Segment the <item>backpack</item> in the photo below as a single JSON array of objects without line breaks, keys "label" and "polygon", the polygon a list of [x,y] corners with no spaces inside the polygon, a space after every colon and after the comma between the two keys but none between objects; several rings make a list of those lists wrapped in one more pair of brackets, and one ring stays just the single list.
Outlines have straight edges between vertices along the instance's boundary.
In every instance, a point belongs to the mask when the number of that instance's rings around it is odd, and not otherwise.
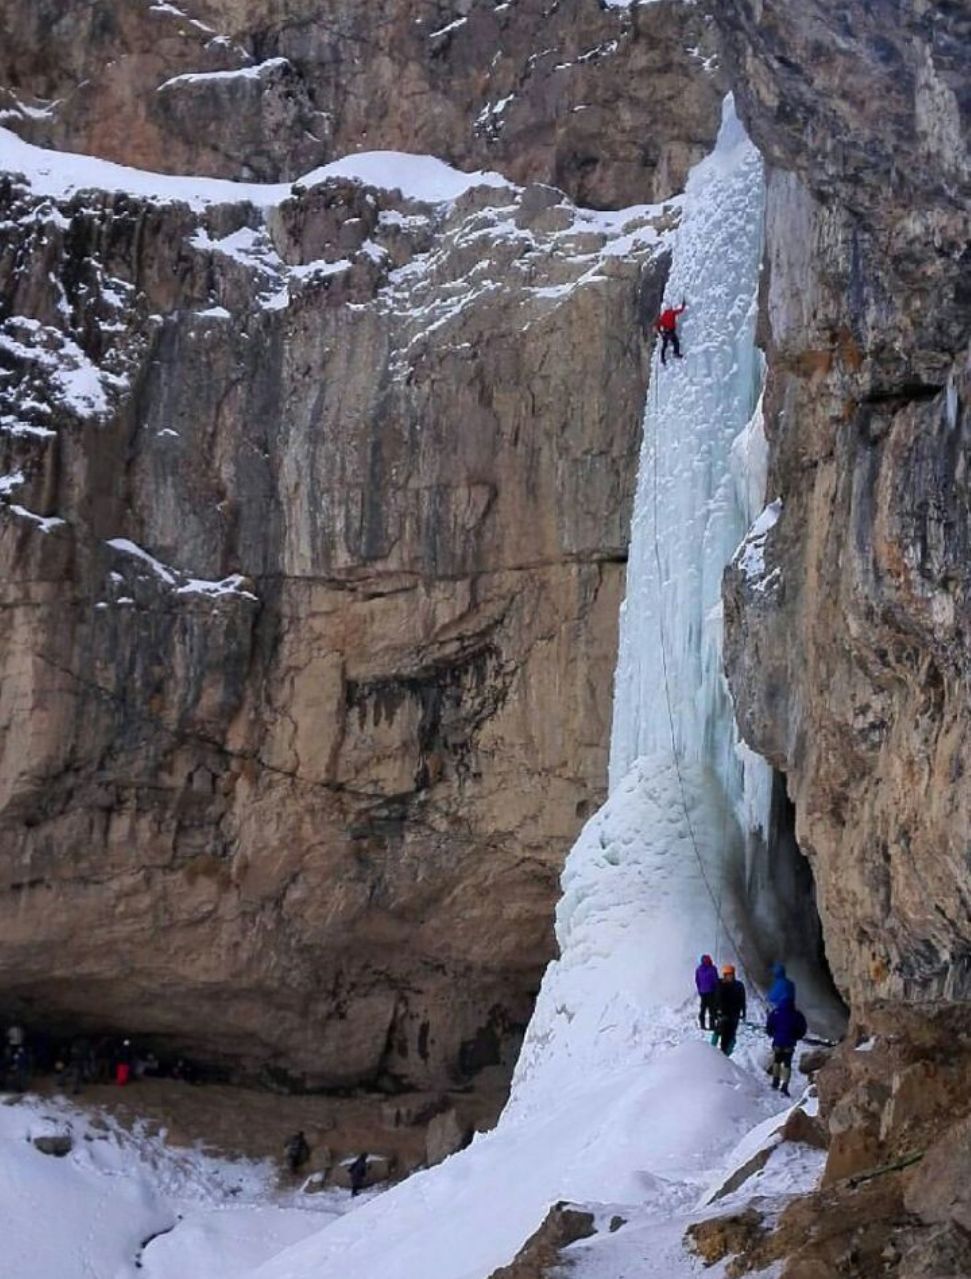
[{"label": "backpack", "polygon": [[794,1013],[793,1029],[797,1040],[803,1039],[807,1033],[808,1027],[806,1019],[803,1013],[799,1010],[795,1008]]}]

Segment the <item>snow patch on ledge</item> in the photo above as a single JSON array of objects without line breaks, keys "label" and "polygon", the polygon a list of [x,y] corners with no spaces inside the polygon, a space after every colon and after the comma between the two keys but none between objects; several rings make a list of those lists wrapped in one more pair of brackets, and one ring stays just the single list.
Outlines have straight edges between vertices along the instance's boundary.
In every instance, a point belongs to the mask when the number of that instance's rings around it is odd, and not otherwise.
[{"label": "snow patch on ledge", "polygon": [[135,543],[127,539],[117,538],[107,540],[107,545],[115,550],[138,559],[148,566],[160,579],[168,585],[176,585],[176,578],[174,572]]},{"label": "snow patch on ledge", "polygon": [[292,65],[286,57],[274,57],[255,65],[221,71],[186,73],[172,77],[160,84],[156,91],[161,92],[176,86],[225,82],[244,80],[261,80],[268,74],[275,70]]},{"label": "snow patch on ledge", "polygon": [[111,410],[111,394],[128,390],[128,378],[95,365],[71,336],[28,316],[12,315],[0,324],[0,351],[20,362],[35,377],[46,383],[51,395],[56,402],[82,418],[104,418]]},{"label": "snow patch on ledge", "polygon": [[[109,547],[140,562],[167,587],[173,588],[178,596],[203,595],[212,598],[232,596],[258,602],[258,597],[247,588],[247,579],[239,574],[230,575],[223,579],[204,579],[191,577],[159,560],[130,539],[114,538],[107,541]],[[109,573],[109,580],[120,589],[125,580],[118,573]],[[129,602],[126,597],[115,599],[115,603]]]},{"label": "snow patch on ledge", "polygon": [[43,533],[49,533],[58,528],[66,525],[66,520],[55,516],[46,517],[17,504],[11,504],[6,508],[18,517],[26,520],[37,527]]},{"label": "snow patch on ledge", "polygon": [[161,203],[183,203],[198,212],[212,206],[247,202],[260,209],[271,209],[300,191],[339,177],[386,190],[399,190],[408,199],[436,204],[451,202],[475,186],[512,187],[499,173],[483,171],[462,172],[431,156],[388,151],[364,152],[337,160],[310,172],[293,183],[245,183],[224,179],[158,174],[75,153],[50,150],[26,142],[8,129],[0,128],[0,171],[23,175],[34,194],[56,199],[68,199],[82,191],[116,192]]},{"label": "snow patch on ledge", "polygon": [[764,553],[769,532],[776,524],[782,512],[783,506],[782,499],[778,498],[766,506],[749,531],[732,560],[749,582],[759,582],[765,579],[765,562]]},{"label": "snow patch on ledge", "polygon": [[294,184],[295,188],[309,188],[333,178],[347,179],[384,190],[399,190],[404,197],[417,202],[439,204],[454,201],[470,189],[480,186],[512,189],[514,185],[500,174],[492,171],[461,171],[432,156],[389,151],[374,151],[345,156],[311,172]]},{"label": "snow patch on ledge", "polygon": [[177,589],[177,595],[201,594],[211,597],[233,595],[255,601],[259,598],[246,588],[246,578],[239,574],[234,574],[220,580],[191,579]]}]

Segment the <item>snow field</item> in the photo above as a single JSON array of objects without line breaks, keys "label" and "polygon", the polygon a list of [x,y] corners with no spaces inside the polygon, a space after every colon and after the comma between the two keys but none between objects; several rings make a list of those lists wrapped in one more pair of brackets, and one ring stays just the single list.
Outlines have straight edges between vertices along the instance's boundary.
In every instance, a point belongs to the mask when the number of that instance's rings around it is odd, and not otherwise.
[{"label": "snow field", "polygon": [[333,1223],[254,1272],[261,1279],[325,1279],[379,1268],[384,1279],[484,1279],[512,1257],[558,1199],[592,1203],[608,1201],[669,1222],[676,1215],[682,1232],[715,1168],[745,1132],[779,1109],[778,1099],[756,1075],[712,1049],[693,1024],[693,1003],[677,1011],[658,1009],[650,1029],[621,1066],[576,1078],[571,1088],[547,1096],[545,1106],[505,1115],[498,1128],[440,1166],[410,1178],[360,1211]]},{"label": "snow field", "polygon": [[[0,127],[0,171],[23,175],[34,194],[63,200],[83,191],[116,192],[164,203],[182,202],[198,212],[217,204],[247,203],[266,211],[294,195],[294,188],[308,188],[338,176],[387,190],[399,189],[406,199],[436,204],[451,202],[474,186],[512,187],[507,180],[495,172],[462,172],[431,156],[382,151],[354,154],[313,170],[293,183],[248,183],[229,180],[152,173],[81,154],[52,151],[24,141],[10,130]],[[252,75],[260,68],[246,68],[235,74]]]},{"label": "snow field", "polygon": [[[235,1279],[269,1256],[318,1230],[323,1220],[347,1210],[351,1199],[338,1191],[308,1195],[276,1189],[276,1171],[270,1163],[216,1158],[197,1150],[175,1150],[166,1146],[163,1136],[127,1132],[111,1120],[93,1118],[61,1099],[28,1098],[0,1097],[0,1237],[3,1241],[2,1274],[19,1279],[225,1279]],[[36,1135],[72,1134],[74,1147],[63,1159],[39,1152],[31,1142]]]}]

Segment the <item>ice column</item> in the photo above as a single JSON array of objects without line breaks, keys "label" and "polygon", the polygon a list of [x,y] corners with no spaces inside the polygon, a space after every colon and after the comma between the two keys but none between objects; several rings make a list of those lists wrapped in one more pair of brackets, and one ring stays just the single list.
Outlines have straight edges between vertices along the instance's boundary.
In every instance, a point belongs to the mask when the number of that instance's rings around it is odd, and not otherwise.
[{"label": "ice column", "polygon": [[515,1076],[508,1116],[524,1115],[592,1079],[629,1069],[691,1024],[678,1009],[692,994],[691,975],[700,950],[728,960],[746,929],[742,899],[744,827],[767,817],[769,790],[766,764],[738,748],[730,699],[721,670],[721,578],[725,566],[744,535],[765,482],[746,473],[760,466],[758,399],[762,372],[754,335],[762,230],[763,178],[761,162],[727,100],[716,148],[689,176],[667,294],[669,302],[689,301],[682,325],[684,358],[654,369],[646,408],[615,692],[610,794],[604,807],[589,820],[566,861],[556,923],[560,957],[547,970]]},{"label": "ice column", "polygon": [[644,417],[643,439],[632,527],[626,599],[622,609],[610,765],[611,787],[616,786],[638,757],[672,750],[665,683],[669,692],[678,758],[713,767],[731,799],[740,796],[743,783],[731,708],[721,669],[721,578],[725,566],[753,518],[743,506],[731,467],[732,445],[753,415],[761,385],[761,358],[753,342],[762,236],[763,176],[760,156],[745,134],[728,99],[716,150],[690,176],[666,296],[673,305],[686,298],[689,306],[680,323],[685,359],[655,366]]}]

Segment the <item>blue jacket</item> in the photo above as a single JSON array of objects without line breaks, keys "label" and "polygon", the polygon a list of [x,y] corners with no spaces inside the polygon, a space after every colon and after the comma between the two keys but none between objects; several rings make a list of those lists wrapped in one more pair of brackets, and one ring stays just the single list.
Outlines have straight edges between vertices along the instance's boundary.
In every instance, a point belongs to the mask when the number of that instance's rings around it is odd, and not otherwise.
[{"label": "blue jacket", "polygon": [[774,1048],[794,1048],[798,1041],[806,1035],[807,1027],[805,1018],[790,999],[785,1001],[769,1013],[766,1025],[766,1031],[771,1036]]},{"label": "blue jacket", "polygon": [[784,964],[776,963],[773,967],[773,983],[768,992],[767,1000],[770,1007],[777,1007],[786,1000],[795,1002],[795,985],[786,975]]}]

